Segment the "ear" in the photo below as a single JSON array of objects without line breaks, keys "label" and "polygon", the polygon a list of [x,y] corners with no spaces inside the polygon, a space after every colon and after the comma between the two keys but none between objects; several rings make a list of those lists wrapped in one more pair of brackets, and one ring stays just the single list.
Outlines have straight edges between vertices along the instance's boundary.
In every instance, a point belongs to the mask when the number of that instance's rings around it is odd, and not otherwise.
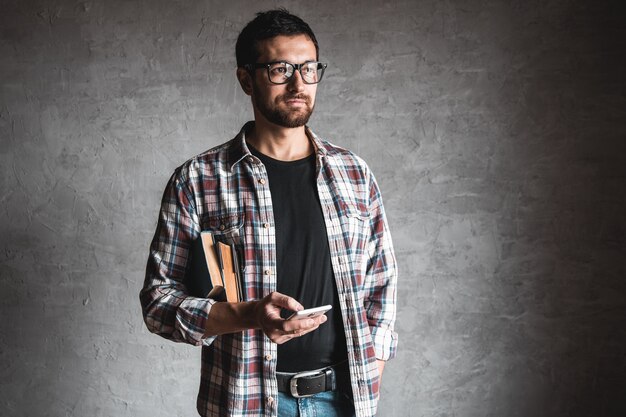
[{"label": "ear", "polygon": [[252,77],[249,71],[241,67],[237,67],[237,77],[242,89],[246,95],[251,96],[253,89],[253,82]]}]

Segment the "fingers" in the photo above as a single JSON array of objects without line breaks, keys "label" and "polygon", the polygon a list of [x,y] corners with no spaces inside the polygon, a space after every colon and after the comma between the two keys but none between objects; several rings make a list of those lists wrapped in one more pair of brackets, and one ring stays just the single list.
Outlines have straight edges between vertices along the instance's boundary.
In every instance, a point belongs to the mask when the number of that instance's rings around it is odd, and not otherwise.
[{"label": "fingers", "polygon": [[295,320],[283,320],[280,326],[271,332],[266,332],[267,336],[276,344],[281,344],[298,337],[300,337],[317,329],[322,324],[327,321],[326,316],[321,316],[313,319]]},{"label": "fingers", "polygon": [[300,337],[317,329],[317,325],[316,327],[305,330],[296,329],[290,332],[284,331],[282,335],[275,336],[270,338],[274,343],[278,344],[282,344],[296,338]]},{"label": "fingers", "polygon": [[300,337],[317,329],[323,322],[322,323],[318,323],[310,327],[306,328],[294,329],[291,334],[291,338],[293,338]]},{"label": "fingers", "polygon": [[275,322],[283,319],[280,318],[281,308],[293,309],[295,312],[304,309],[296,300],[286,295],[276,292],[272,292],[257,303],[256,314],[259,319],[269,319]]},{"label": "fingers", "polygon": [[273,292],[268,295],[269,299],[269,302],[277,306],[293,311],[299,311],[305,308],[297,301],[293,298],[278,292]]},{"label": "fingers", "polygon": [[324,315],[318,317],[306,319],[296,320],[285,320],[283,323],[283,329],[286,334],[290,334],[300,336],[316,329],[323,323],[327,321],[327,317]]}]

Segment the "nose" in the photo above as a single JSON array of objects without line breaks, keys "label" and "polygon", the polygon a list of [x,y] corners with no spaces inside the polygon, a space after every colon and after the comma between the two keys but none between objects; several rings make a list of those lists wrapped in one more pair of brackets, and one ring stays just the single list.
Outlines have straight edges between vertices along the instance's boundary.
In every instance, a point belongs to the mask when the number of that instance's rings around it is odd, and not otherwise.
[{"label": "nose", "polygon": [[288,90],[291,92],[297,92],[302,91],[304,90],[304,86],[305,84],[302,78],[301,74],[299,70],[295,69],[293,74],[288,81],[287,86]]}]

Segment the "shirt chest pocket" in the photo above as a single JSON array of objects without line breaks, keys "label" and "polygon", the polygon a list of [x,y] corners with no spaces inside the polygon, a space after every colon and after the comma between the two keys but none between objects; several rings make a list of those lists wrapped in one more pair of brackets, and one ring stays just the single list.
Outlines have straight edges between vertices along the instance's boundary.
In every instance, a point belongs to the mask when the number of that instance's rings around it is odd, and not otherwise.
[{"label": "shirt chest pocket", "polygon": [[201,221],[202,231],[207,231],[212,233],[216,240],[228,244],[233,244],[242,249],[244,241],[244,214],[241,212],[235,212],[234,213],[205,215]]},{"label": "shirt chest pocket", "polygon": [[369,226],[370,218],[370,214],[366,206],[357,202],[347,201],[341,201],[339,205],[339,215],[343,233],[347,246],[358,253],[362,253],[369,238],[370,230]]}]

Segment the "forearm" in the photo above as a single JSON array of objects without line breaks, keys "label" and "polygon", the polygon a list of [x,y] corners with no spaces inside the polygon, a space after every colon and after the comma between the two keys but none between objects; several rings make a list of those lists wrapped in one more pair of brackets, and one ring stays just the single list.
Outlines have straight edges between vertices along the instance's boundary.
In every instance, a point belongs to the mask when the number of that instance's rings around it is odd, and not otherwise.
[{"label": "forearm", "polygon": [[255,309],[257,301],[243,302],[236,303],[224,302],[220,302],[213,304],[209,313],[206,324],[205,337],[237,332],[252,329],[259,329],[260,325],[256,317]]}]

